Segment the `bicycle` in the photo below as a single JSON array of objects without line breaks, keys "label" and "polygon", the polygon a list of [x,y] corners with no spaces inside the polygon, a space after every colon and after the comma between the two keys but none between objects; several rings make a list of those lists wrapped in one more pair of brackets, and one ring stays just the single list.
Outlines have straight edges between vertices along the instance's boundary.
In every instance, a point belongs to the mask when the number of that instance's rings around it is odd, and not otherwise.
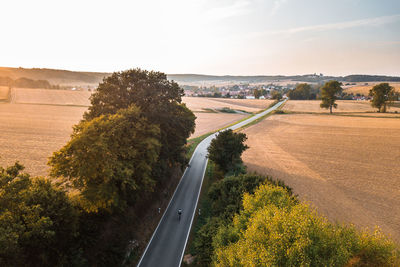
[{"label": "bicycle", "polygon": [[178,211],[178,220],[180,221],[182,213],[182,211],[180,208]]}]

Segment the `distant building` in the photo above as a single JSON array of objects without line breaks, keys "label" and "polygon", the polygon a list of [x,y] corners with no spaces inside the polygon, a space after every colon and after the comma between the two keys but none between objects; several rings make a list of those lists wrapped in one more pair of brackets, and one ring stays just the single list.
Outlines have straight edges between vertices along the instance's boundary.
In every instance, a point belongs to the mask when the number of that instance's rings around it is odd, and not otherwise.
[{"label": "distant building", "polygon": [[255,99],[255,96],[251,95],[249,95],[245,97],[247,98],[245,99]]}]

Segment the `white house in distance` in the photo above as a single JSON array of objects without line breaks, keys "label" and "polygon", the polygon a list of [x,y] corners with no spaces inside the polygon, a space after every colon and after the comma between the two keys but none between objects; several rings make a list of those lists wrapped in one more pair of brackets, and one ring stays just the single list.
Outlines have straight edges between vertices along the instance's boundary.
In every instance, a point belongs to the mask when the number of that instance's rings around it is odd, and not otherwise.
[{"label": "white house in distance", "polygon": [[255,96],[251,95],[249,95],[245,97],[247,98],[245,99],[255,99]]}]

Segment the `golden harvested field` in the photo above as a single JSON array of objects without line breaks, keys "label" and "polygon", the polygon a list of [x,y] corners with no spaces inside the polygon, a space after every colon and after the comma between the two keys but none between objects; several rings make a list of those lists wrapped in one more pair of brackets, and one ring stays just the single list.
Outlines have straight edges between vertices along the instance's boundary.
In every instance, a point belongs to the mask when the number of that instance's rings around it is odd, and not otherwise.
[{"label": "golden harvested field", "polygon": [[[283,110],[295,112],[329,113],[329,109],[320,108],[321,100],[290,100],[284,105]],[[337,109],[333,109],[333,113],[344,113],[365,112],[376,112],[377,109],[372,107],[369,101],[343,100],[338,100],[337,103],[338,104]],[[387,111],[392,112],[396,111],[400,112],[400,107],[392,107]],[[379,115],[383,115],[380,112]]]},{"label": "golden harvested field", "polygon": [[242,110],[248,112],[254,113],[267,108],[274,101],[272,100],[248,99],[231,99],[215,98],[193,97],[183,97],[183,102],[186,103],[187,107],[193,111],[204,111],[204,109],[220,109],[226,107],[237,110]]},{"label": "golden harvested field", "polygon": [[288,115],[275,115],[244,130],[248,137],[247,143],[250,147],[243,155],[243,159],[249,170],[269,175],[276,179],[280,179],[293,188],[295,193],[303,200],[307,201],[316,207],[318,211],[333,221],[352,223],[360,227],[368,227],[372,229],[376,224],[386,233],[392,236],[396,240],[400,242],[400,120],[395,118],[374,118],[362,117],[330,116],[314,114],[292,114]]},{"label": "golden harvested field", "polygon": [[[344,87],[344,92],[356,94],[358,93],[359,94],[367,96],[369,94],[369,90],[375,85],[380,83],[368,83],[368,85],[363,85],[365,84],[361,83],[354,86],[346,87]],[[400,83],[388,83],[392,86],[396,88],[394,89],[399,92],[400,92]]]},{"label": "golden harvested field", "polygon": [[[48,169],[46,164],[48,158],[55,151],[61,148],[69,139],[72,130],[72,126],[80,121],[84,112],[88,108],[76,106],[24,104],[0,103],[0,166],[4,167],[12,164],[18,160],[26,167],[26,171],[33,175],[47,175]],[[197,118],[196,123],[196,129],[191,138],[219,129],[246,116],[241,114],[215,113],[195,113]]]},{"label": "golden harvested field", "polygon": [[61,90],[41,89],[17,88],[13,88],[12,91],[12,103],[35,104],[62,105],[79,106],[89,106],[90,104],[89,98],[92,92],[84,91]]},{"label": "golden harvested field", "polygon": [[0,101],[4,101],[8,99],[9,87],[5,86],[0,86]]},{"label": "golden harvested field", "polygon": [[195,133],[190,136],[190,138],[192,138],[200,136],[209,132],[217,130],[237,121],[248,116],[241,114],[218,113],[195,113],[196,117],[197,117],[196,122],[196,126]]},{"label": "golden harvested field", "polygon": [[47,175],[47,159],[52,153],[60,148],[67,142],[72,131],[72,125],[77,124],[86,108],[82,107],[46,105],[11,104],[5,103],[0,105],[0,166],[8,166],[18,160],[26,167],[26,171],[33,175]]}]

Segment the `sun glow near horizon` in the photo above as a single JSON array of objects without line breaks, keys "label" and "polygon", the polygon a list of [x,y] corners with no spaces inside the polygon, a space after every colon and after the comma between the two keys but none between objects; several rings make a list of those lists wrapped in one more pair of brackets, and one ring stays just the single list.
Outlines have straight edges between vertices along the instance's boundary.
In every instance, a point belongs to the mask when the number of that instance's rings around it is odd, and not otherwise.
[{"label": "sun glow near horizon", "polygon": [[136,67],[158,70],[168,73],[190,73],[246,75],[320,73],[335,75],[342,75],[359,73],[368,74],[400,75],[398,64],[400,60],[400,1],[361,1],[357,0],[323,1],[311,0],[302,2],[291,0],[231,0],[217,1],[205,0],[183,1],[178,0],[170,1],[52,1],[48,0],[32,1],[6,1],[0,5],[5,12],[0,17],[0,23],[4,26],[3,39],[0,43],[0,65],[14,67],[36,67],[108,72]]}]

